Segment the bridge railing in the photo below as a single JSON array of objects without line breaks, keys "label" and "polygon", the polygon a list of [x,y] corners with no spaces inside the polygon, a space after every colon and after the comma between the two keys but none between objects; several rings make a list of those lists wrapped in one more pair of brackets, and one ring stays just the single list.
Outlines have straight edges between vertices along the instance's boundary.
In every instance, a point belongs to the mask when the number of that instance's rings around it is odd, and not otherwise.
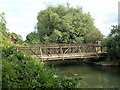
[{"label": "bridge railing", "polygon": [[16,49],[17,51],[19,50],[24,51],[25,54],[34,55],[35,55],[39,58],[41,59],[46,56],[47,57],[51,57],[56,55],[63,58],[63,60],[66,55],[68,56],[69,55],[70,57],[70,54],[73,58],[73,56],[77,56],[78,54],[78,56],[87,54],[91,54],[95,53],[94,54],[103,52],[102,51],[101,46],[97,45],[57,45],[55,46],[44,46],[30,47],[17,47],[13,49]]}]

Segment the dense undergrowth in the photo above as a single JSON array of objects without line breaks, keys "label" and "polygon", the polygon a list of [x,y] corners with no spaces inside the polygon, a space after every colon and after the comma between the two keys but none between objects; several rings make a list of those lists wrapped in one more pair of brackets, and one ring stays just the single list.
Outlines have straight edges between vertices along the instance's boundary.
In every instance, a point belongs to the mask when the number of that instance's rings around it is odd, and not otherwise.
[{"label": "dense undergrowth", "polygon": [[16,52],[18,51],[11,49],[14,47],[10,47],[8,48],[3,48],[2,51],[2,87],[5,88],[72,88],[76,86],[78,78],[66,79],[64,77],[60,77],[54,74],[54,72],[49,68],[44,66],[44,63],[39,61],[37,58],[34,58],[30,56],[25,56],[23,52],[20,51]]},{"label": "dense undergrowth", "polygon": [[120,63],[120,26],[115,25],[117,26],[112,26],[111,32],[110,33],[108,37],[104,39],[103,40],[101,45],[105,47],[106,47],[107,55],[107,61],[112,62],[110,61]]}]

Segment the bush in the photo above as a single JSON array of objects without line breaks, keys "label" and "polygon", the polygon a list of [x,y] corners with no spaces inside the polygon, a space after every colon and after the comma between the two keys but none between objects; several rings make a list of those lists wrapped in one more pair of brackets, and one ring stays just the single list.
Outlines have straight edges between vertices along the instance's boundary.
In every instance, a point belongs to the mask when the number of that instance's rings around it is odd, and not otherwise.
[{"label": "bush", "polygon": [[107,38],[102,41],[102,46],[106,46],[108,55],[108,60],[111,61],[120,62],[120,26],[119,26],[115,25],[117,26],[112,26],[111,32],[110,33]]},{"label": "bush", "polygon": [[109,37],[109,38],[106,45],[107,47],[107,51],[109,60],[112,61],[118,61],[120,58],[120,42],[119,42],[117,37]]},{"label": "bush", "polygon": [[63,77],[59,77],[56,75],[54,75],[54,74],[50,68],[44,66],[44,63],[39,61],[37,58],[34,58],[30,56],[25,56],[23,52],[14,50],[13,51],[12,47],[8,47],[10,48],[3,48],[2,53],[3,56],[2,61],[3,68],[2,71],[2,87],[5,88],[38,88],[36,87],[43,88],[70,88],[75,87],[76,83],[76,79],[66,79]]}]

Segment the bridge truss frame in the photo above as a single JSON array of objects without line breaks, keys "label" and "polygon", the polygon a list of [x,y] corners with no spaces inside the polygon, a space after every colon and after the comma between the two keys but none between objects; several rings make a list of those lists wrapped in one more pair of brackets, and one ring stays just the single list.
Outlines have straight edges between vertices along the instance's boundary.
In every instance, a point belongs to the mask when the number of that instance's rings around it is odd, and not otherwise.
[{"label": "bridge truss frame", "polygon": [[102,50],[100,45],[57,45],[55,46],[47,46],[31,47],[17,47],[13,49],[16,49],[17,51],[20,50],[24,50],[24,52],[30,54],[34,57],[36,57],[42,60],[42,61],[45,60],[50,60],[63,59],[61,60],[75,58],[80,58],[91,57],[97,55],[103,51],[100,50]]}]

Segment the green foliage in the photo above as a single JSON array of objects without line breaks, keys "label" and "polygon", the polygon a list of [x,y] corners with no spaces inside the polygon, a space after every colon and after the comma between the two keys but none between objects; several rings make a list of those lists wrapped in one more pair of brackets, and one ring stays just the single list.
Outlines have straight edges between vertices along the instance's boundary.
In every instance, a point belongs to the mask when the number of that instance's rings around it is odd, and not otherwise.
[{"label": "green foliage", "polygon": [[13,38],[17,40],[16,44],[22,44],[23,42],[22,36],[20,35],[15,34],[17,33],[11,33],[11,36],[13,36]]},{"label": "green foliage", "polygon": [[113,28],[112,27],[111,31],[110,35],[109,35],[107,40],[106,41],[107,51],[109,60],[113,61],[117,61],[120,60],[120,27],[118,26],[112,26]]},{"label": "green foliage", "polygon": [[5,33],[7,31],[6,24],[5,15],[4,17],[5,13],[1,13],[0,16],[0,32]]},{"label": "green foliage", "polygon": [[9,33],[7,28],[6,27],[6,23],[5,16],[4,15],[6,14],[2,13],[0,15],[0,37],[2,37],[1,40],[1,42],[5,42],[10,40],[10,33]]},{"label": "green foliage", "polygon": [[113,61],[118,61],[119,58],[120,60],[120,41],[116,40],[116,38],[114,37],[112,37],[108,39],[107,44],[107,52],[110,60]]},{"label": "green foliage", "polygon": [[25,56],[23,52],[19,51],[17,53],[17,51],[12,49],[13,47],[6,48],[5,46],[2,51],[3,58],[2,59],[2,87],[5,88],[72,88],[76,86],[77,80],[72,78],[73,79],[66,79],[63,77],[59,77],[53,73],[53,71],[49,68],[44,66],[44,63],[39,61],[37,58],[34,58],[30,56]]},{"label": "green foliage", "polygon": [[[101,40],[101,36],[102,36],[100,32],[95,28],[93,20],[90,15],[89,13],[83,13],[82,8],[77,8],[69,7],[69,4],[68,7],[67,7],[60,5],[57,7],[50,6],[45,10],[40,11],[37,18],[38,22],[36,26],[37,28],[37,32],[39,36],[40,40],[41,43],[46,44],[54,44],[52,43],[61,44],[80,44],[86,41],[90,42],[92,41],[88,39],[91,35],[94,36],[95,35],[96,37],[96,33],[94,32],[97,32],[97,40]],[[95,37],[91,38],[94,39],[92,42],[96,40],[96,39],[93,38]],[[89,35],[87,34],[90,33]]]},{"label": "green foliage", "polygon": [[94,42],[99,40],[99,41],[103,40],[103,35],[100,31],[96,29],[97,30],[91,31],[91,32],[86,34],[85,37],[85,42],[90,43],[96,43]]},{"label": "green foliage", "polygon": [[114,25],[112,25],[112,27],[111,31],[109,35],[111,37],[112,36],[116,36],[116,37],[120,36],[120,26]]},{"label": "green foliage", "polygon": [[36,32],[33,32],[29,33],[26,37],[26,38],[25,42],[29,44],[40,44],[40,40],[38,34]]},{"label": "green foliage", "polygon": [[[0,14],[0,37],[2,38],[0,39],[2,43],[2,46],[8,45],[11,46],[15,44],[13,42],[11,42],[11,36],[13,36],[14,39],[17,39],[18,41],[17,41],[17,44],[22,44],[23,42],[21,35],[18,35],[14,33],[11,33],[8,30],[6,26],[6,24],[7,23],[5,19],[5,14],[4,13]],[[18,46],[18,45],[15,45]],[[8,44],[8,43],[10,43]],[[9,44],[10,44],[10,45]]]}]

